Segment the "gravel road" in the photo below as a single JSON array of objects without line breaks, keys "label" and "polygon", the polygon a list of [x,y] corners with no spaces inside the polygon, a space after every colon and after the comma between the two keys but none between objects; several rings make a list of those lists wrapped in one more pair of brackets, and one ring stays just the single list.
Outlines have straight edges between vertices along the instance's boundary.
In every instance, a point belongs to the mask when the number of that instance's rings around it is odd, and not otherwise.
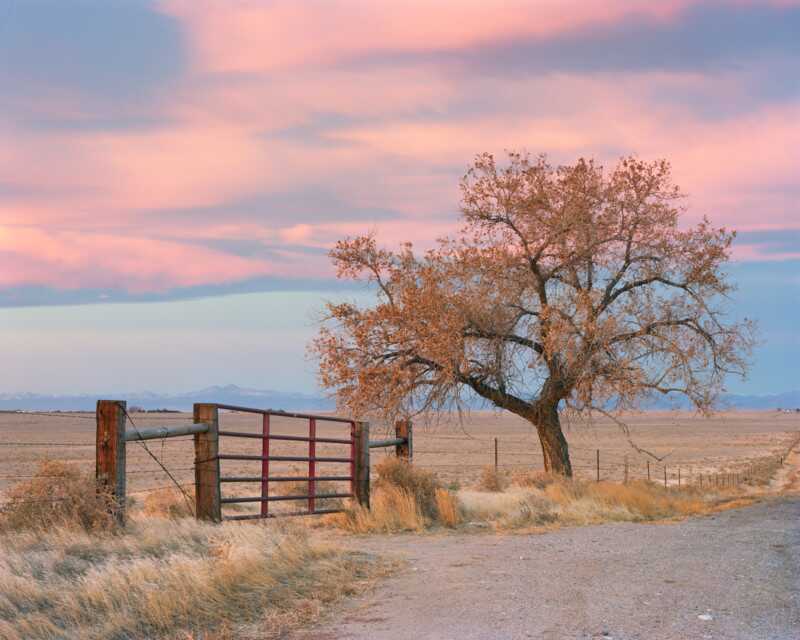
[{"label": "gravel road", "polygon": [[297,640],[397,640],[590,639],[692,640],[697,639],[797,640],[800,636],[800,497],[775,498],[758,505],[676,523],[646,524],[615,524],[566,529],[536,536],[473,534],[363,538],[361,548],[385,555],[392,552],[408,560],[408,567],[367,596],[354,600],[325,624],[293,636]]}]

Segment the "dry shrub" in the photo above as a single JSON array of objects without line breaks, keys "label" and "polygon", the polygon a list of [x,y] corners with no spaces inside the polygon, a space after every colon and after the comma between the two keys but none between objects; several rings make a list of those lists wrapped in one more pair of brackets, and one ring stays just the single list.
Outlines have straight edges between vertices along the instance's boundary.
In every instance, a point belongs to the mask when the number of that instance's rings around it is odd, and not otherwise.
[{"label": "dry shrub", "polygon": [[436,493],[442,486],[434,473],[414,466],[404,459],[395,457],[387,457],[375,467],[378,477],[374,484],[374,488],[378,491],[388,487],[396,488],[405,491],[413,497],[423,516],[434,521],[437,516]]},{"label": "dry shrub", "polygon": [[301,528],[272,522],[268,525],[206,524],[191,519],[171,520],[141,518],[130,523],[128,530],[117,535],[100,537],[83,531],[61,529],[0,535],[0,637],[9,640],[98,640],[112,638],[206,638],[243,637],[242,624],[259,625],[251,637],[267,638],[284,637],[288,629],[317,616],[327,603],[354,593],[385,567],[364,556],[313,543]]},{"label": "dry shrub", "polygon": [[477,487],[479,490],[491,492],[502,492],[508,484],[507,477],[501,472],[500,472],[491,465],[486,465],[482,470],[478,482]]},{"label": "dry shrub", "polygon": [[6,493],[6,504],[0,512],[0,531],[23,530],[46,530],[59,527],[89,531],[109,531],[114,529],[114,521],[111,512],[111,495],[98,491],[96,481],[93,477],[83,473],[75,466],[55,461],[43,461],[32,479],[16,484]]},{"label": "dry shrub", "polygon": [[194,489],[189,487],[185,494],[176,488],[170,487],[148,492],[142,504],[142,511],[144,515],[152,517],[179,518],[194,517]]},{"label": "dry shrub", "polygon": [[410,531],[422,531],[426,525],[426,521],[419,508],[413,495],[402,489],[391,486],[385,486],[372,493],[370,510],[356,503],[351,504],[341,513],[328,515],[325,522],[355,533],[364,533]]},{"label": "dry shrub", "polygon": [[371,508],[367,509],[355,503],[350,504],[343,513],[328,516],[324,522],[358,533],[410,531],[421,531],[428,526],[438,524],[451,527],[460,522],[460,510],[456,497],[444,488],[432,472],[419,469],[402,459],[391,457],[384,460],[376,466],[378,477],[374,483],[371,495]]},{"label": "dry shrub", "polygon": [[528,470],[517,470],[512,474],[511,481],[512,484],[520,487],[530,488],[543,489],[559,480],[558,476],[544,471]]}]

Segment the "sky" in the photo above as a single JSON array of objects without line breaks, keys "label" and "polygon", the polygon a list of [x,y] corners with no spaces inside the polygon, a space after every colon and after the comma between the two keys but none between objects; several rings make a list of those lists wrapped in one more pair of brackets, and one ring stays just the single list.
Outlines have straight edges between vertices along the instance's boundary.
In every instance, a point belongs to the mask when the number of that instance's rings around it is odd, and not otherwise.
[{"label": "sky", "polygon": [[750,379],[729,382],[734,392],[769,393],[799,388],[800,336],[800,76],[800,0],[505,0],[403,0],[0,0],[0,392],[85,393],[148,389],[175,392],[219,383],[308,393],[316,390],[314,364],[304,356],[324,299],[368,296],[336,282],[326,252],[342,236],[372,231],[388,246],[407,239],[422,247],[458,228],[458,180],[477,153],[513,149],[547,154],[555,164],[591,156],[610,166],[622,155],[668,159],[687,198],[686,226],[706,217],[739,232],[729,273],[739,285],[730,313],[758,319],[762,337]]}]

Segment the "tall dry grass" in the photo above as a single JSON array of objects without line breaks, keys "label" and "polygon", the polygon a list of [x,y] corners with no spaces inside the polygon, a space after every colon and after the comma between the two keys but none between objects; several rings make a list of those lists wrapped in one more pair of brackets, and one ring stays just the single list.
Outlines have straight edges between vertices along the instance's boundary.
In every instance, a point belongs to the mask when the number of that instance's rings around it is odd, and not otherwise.
[{"label": "tall dry grass", "polygon": [[617,521],[647,521],[693,515],[717,509],[722,498],[720,494],[690,489],[665,488],[655,483],[639,481],[626,484],[570,480],[542,474],[515,477],[516,484],[503,493],[470,491],[459,492],[458,496],[466,519],[490,524],[497,529],[516,529],[558,524],[571,525],[592,524]]},{"label": "tall dry grass", "polygon": [[[277,637],[296,624],[314,618],[329,602],[355,592],[386,567],[371,559],[312,541],[307,530],[292,523],[210,525],[175,515],[176,496],[165,493],[144,506],[150,516],[136,510],[124,530],[102,525],[106,504],[95,511],[95,483],[67,466],[47,465],[38,479],[12,490],[17,505],[3,514],[3,530],[0,534],[0,637],[4,640],[72,640],[239,637],[247,626],[257,628],[257,637]],[[52,482],[64,485],[58,502],[32,512],[20,499],[31,489],[54,490]]]},{"label": "tall dry grass", "polygon": [[0,511],[0,532],[37,529],[46,530],[59,527],[76,528],[88,531],[109,531],[114,525],[110,508],[112,501],[111,495],[96,491],[96,480],[74,466],[57,461],[46,460],[41,462],[33,478],[15,485],[6,493],[3,507]]},{"label": "tall dry grass", "polygon": [[461,521],[461,511],[459,503],[453,494],[442,486],[434,473],[416,467],[402,459],[389,457],[376,466],[377,478],[372,487],[370,510],[351,502],[343,512],[326,517],[327,524],[357,533],[412,531],[421,531],[431,526],[456,527]]}]

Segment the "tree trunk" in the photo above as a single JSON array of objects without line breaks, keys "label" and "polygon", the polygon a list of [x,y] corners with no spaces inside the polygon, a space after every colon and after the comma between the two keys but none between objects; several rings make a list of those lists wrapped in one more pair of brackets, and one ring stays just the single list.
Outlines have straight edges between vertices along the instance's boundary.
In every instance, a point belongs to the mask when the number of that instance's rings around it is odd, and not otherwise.
[{"label": "tree trunk", "polygon": [[543,453],[545,471],[572,478],[572,471],[567,442],[562,432],[558,410],[558,402],[554,404],[540,405],[534,419],[532,421],[536,427]]}]

